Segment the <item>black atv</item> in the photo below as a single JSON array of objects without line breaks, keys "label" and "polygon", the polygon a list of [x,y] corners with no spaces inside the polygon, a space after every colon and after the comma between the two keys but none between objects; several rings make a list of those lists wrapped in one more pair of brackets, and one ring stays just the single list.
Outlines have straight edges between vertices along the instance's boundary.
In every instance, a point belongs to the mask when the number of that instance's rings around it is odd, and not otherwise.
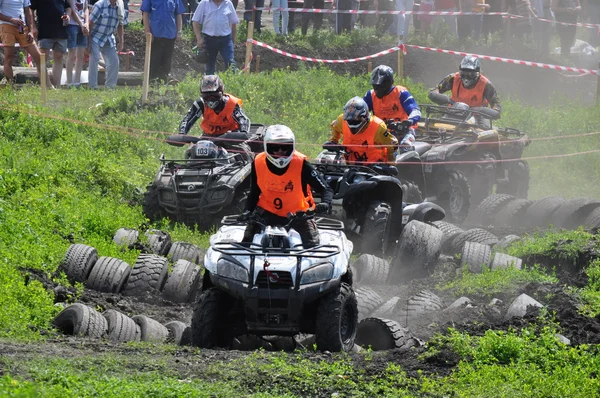
[{"label": "black atv", "polygon": [[[228,133],[225,140],[219,138],[208,140],[204,137],[197,137],[179,134],[168,137],[166,141],[171,145],[180,146],[191,144],[185,152],[185,159],[166,159],[162,154],[160,158],[161,165],[153,182],[148,185],[143,199],[142,206],[145,216],[153,221],[167,217],[173,221],[192,226],[196,225],[201,229],[208,229],[217,224],[223,216],[243,212],[249,188],[251,167],[255,154],[262,151],[265,126],[252,124],[251,129],[251,137],[246,140],[235,140],[236,133]],[[238,133],[237,137],[247,137]]]},{"label": "black atv", "polygon": [[[344,160],[345,150],[340,146],[336,148],[328,148],[319,154],[314,165],[322,173],[334,192],[331,217],[344,221],[346,232],[351,240],[361,243],[355,250],[362,253],[369,253],[381,256],[391,255],[404,226],[411,220],[430,222],[443,219],[445,214],[443,209],[435,204],[428,202],[409,204],[404,201],[405,192],[411,192],[410,196],[420,197],[417,187],[412,184],[397,179],[398,169],[393,165],[388,164],[360,165],[347,165]],[[321,201],[317,192],[313,192],[316,202]]]}]

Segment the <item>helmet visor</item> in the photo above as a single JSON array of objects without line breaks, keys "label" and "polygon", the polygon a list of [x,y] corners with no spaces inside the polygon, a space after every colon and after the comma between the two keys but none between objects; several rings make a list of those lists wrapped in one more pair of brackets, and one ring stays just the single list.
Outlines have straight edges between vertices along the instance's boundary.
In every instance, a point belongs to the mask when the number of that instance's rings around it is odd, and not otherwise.
[{"label": "helmet visor", "polygon": [[279,142],[277,143],[267,143],[267,153],[276,158],[283,158],[291,156],[293,151],[294,146],[292,142]]},{"label": "helmet visor", "polygon": [[470,88],[474,86],[477,82],[479,76],[479,72],[472,70],[460,70],[460,76],[462,81],[465,88]]},{"label": "helmet visor", "polygon": [[361,119],[346,120],[347,123],[351,133],[356,134],[360,132],[366,124],[367,120],[366,118],[359,118]]},{"label": "helmet visor", "polygon": [[209,108],[214,109],[216,108],[221,101],[223,96],[221,92],[212,92],[208,93],[202,93],[202,98],[204,102]]},{"label": "helmet visor", "polygon": [[380,84],[373,84],[372,86],[376,96],[381,99],[382,98],[390,92],[392,86],[392,82],[384,82]]}]

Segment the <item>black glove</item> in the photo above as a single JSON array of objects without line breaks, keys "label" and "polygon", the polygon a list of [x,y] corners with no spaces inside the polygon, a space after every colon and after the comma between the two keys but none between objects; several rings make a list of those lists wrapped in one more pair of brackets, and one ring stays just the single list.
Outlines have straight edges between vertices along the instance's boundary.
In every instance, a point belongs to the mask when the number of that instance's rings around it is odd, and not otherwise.
[{"label": "black glove", "polygon": [[408,119],[407,120],[403,120],[401,123],[405,128],[407,130],[413,126],[414,124],[414,122],[412,120]]},{"label": "black glove", "polygon": [[329,214],[331,210],[331,204],[329,203],[317,203],[315,207],[315,212],[319,214]]},{"label": "black glove", "polygon": [[401,134],[407,132],[409,127],[413,125],[408,126],[404,125],[404,120],[403,122],[391,121],[390,121],[386,123],[388,128],[392,133]]},{"label": "black glove", "polygon": [[324,143],[322,147],[325,150],[335,152],[339,152],[341,148],[341,146],[337,143],[331,141],[327,141],[329,142]]},{"label": "black glove", "polygon": [[243,222],[248,222],[252,213],[252,212],[247,210],[242,213],[243,214],[238,215],[237,220],[238,221]]}]

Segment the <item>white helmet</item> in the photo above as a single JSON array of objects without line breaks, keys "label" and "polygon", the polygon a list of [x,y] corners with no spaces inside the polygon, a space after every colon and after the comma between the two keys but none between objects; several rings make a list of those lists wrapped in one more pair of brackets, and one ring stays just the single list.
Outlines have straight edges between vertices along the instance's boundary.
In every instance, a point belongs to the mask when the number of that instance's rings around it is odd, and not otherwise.
[{"label": "white helmet", "polygon": [[282,125],[272,125],[267,128],[264,138],[264,149],[268,160],[275,166],[279,168],[284,168],[291,162],[295,147],[295,138],[294,134],[289,127]]}]

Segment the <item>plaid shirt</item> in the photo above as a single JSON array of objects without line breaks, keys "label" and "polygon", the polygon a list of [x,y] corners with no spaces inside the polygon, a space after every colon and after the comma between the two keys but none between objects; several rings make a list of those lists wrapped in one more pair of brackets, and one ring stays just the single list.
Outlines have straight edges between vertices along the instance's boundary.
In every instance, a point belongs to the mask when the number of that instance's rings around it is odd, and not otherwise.
[{"label": "plaid shirt", "polygon": [[123,16],[120,12],[118,5],[118,0],[115,6],[111,5],[110,0],[99,0],[94,6],[90,15],[90,20],[93,24],[90,34],[90,38],[101,47],[104,46],[105,42],[108,40],[111,47],[115,47],[116,43],[114,35],[118,25],[123,23]]}]

